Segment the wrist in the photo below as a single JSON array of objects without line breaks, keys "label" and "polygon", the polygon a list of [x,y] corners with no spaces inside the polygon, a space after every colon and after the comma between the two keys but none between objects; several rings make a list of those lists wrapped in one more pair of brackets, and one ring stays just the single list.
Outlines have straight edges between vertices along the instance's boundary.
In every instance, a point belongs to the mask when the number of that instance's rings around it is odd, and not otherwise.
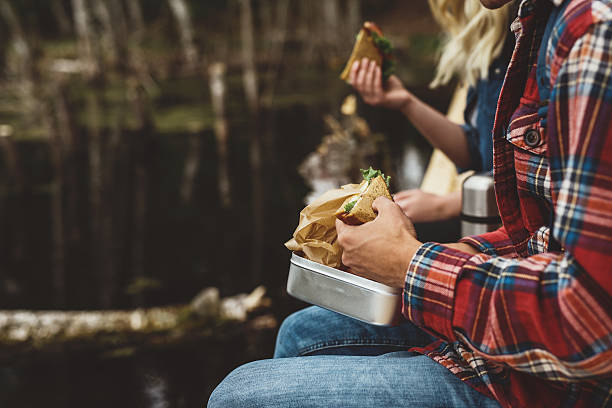
[{"label": "wrist", "polygon": [[472,246],[466,243],[461,242],[459,243],[455,243],[443,244],[446,246],[453,249],[472,255],[479,254],[480,252],[479,250]]},{"label": "wrist", "polygon": [[405,116],[409,116],[409,111],[410,113],[411,106],[416,99],[416,97],[408,91],[409,90],[404,89],[404,94],[401,99],[399,103],[398,110],[404,114]]},{"label": "wrist", "polygon": [[441,196],[439,196],[437,206],[439,213],[443,215],[443,219],[449,219],[454,218],[459,216],[461,211],[461,204],[460,202],[461,198],[455,194],[448,194]]}]

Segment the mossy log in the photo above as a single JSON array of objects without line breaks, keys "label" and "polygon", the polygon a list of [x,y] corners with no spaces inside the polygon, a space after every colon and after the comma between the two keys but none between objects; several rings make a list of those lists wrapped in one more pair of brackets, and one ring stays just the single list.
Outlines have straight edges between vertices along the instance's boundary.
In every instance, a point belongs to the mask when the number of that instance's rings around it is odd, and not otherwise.
[{"label": "mossy log", "polygon": [[120,353],[131,352],[141,348],[152,348],[197,339],[228,336],[237,331],[257,331],[274,329],[277,324],[276,320],[269,312],[270,300],[265,297],[265,289],[259,286],[250,294],[242,294],[220,299],[217,288],[208,288],[202,291],[190,304],[142,309],[115,311],[108,310],[98,311],[28,311],[24,310],[0,311],[0,360],[13,359],[28,354],[72,350],[95,350],[107,353]]}]

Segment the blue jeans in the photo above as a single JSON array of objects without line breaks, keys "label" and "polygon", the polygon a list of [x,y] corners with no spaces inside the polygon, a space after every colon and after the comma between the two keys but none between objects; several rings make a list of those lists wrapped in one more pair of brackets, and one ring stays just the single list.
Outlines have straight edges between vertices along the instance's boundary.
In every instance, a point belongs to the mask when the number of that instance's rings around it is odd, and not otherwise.
[{"label": "blue jeans", "polygon": [[380,327],[367,324],[318,307],[309,307],[290,316],[283,322],[278,335],[274,359],[251,362],[236,369],[225,378],[213,392],[208,403],[208,408],[244,408],[270,407],[274,408],[339,407],[374,407],[378,408],[395,407],[500,407],[495,401],[484,396],[465,384],[446,369],[427,357],[406,351],[409,347],[427,345],[433,338],[409,322],[397,327]]}]

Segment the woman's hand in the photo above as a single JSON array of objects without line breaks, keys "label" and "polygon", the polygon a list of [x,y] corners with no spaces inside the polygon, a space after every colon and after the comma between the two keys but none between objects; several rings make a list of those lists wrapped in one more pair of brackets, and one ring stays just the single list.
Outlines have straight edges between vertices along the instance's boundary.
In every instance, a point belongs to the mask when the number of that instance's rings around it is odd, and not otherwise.
[{"label": "woman's hand", "polygon": [[403,288],[408,266],[414,254],[421,244],[416,238],[414,227],[411,222],[397,205],[385,197],[379,197],[373,203],[372,208],[379,214],[375,220],[362,225],[354,226],[347,225],[336,219],[336,227],[338,234],[338,242],[343,249],[342,262],[355,274],[395,287]]},{"label": "woman's hand", "polygon": [[365,58],[360,61],[354,62],[349,75],[349,80],[351,84],[359,93],[365,102],[374,106],[380,106],[392,109],[401,110],[411,101],[413,97],[411,93],[407,91],[398,77],[393,74],[387,81],[384,88],[382,82],[382,71],[375,61]]},{"label": "woman's hand", "polygon": [[425,192],[419,189],[405,190],[394,195],[394,200],[399,206],[407,217],[408,216],[412,222],[428,222],[446,220],[460,215],[461,207],[461,192],[447,194],[442,196]]}]

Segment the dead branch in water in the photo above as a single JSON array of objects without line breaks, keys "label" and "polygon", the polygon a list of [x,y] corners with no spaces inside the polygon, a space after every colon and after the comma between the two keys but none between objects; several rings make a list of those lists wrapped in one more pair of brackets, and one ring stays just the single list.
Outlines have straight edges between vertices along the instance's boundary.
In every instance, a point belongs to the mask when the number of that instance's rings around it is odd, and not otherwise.
[{"label": "dead branch in water", "polygon": [[265,288],[259,287],[249,294],[241,294],[221,299],[217,288],[208,288],[199,293],[189,305],[181,305],[120,311],[0,311],[0,360],[15,357],[22,353],[52,351],[59,347],[81,349],[114,350],[129,347],[143,347],[147,345],[172,342],[191,337],[208,337],[215,336],[228,328],[243,324],[246,329],[260,330],[276,328],[276,320],[270,314],[261,314],[257,317],[248,319],[252,313],[269,307],[270,301],[265,295]]}]

